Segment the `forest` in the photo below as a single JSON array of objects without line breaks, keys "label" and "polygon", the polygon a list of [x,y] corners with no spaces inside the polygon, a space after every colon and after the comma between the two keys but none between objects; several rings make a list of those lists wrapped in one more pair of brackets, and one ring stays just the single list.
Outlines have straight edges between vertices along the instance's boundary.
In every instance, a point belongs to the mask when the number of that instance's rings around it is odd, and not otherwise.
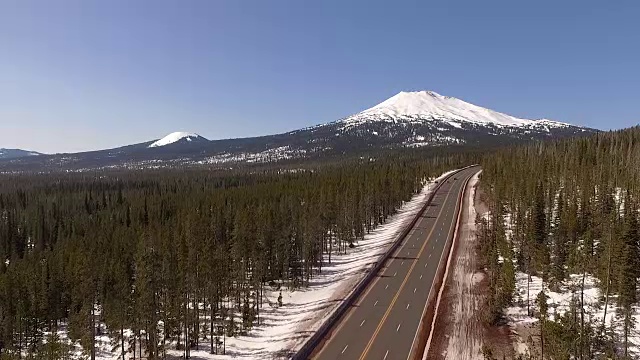
[{"label": "forest", "polygon": [[69,343],[59,338],[58,329],[65,328],[71,341],[81,345],[86,358],[95,359],[96,336],[107,334],[113,341],[114,351],[124,359],[127,352],[135,358],[165,358],[169,346],[182,351],[185,358],[189,358],[191,349],[203,341],[211,342],[211,350],[218,349],[221,337],[247,333],[259,322],[264,303],[262,295],[266,287],[285,290],[303,287],[330,262],[332,254],[345,252],[367,233],[383,222],[424,186],[427,179],[478,160],[476,153],[440,156],[408,151],[402,154],[311,165],[283,170],[277,166],[231,170],[184,169],[0,175],[0,359],[36,358],[41,359],[67,359],[72,350]]},{"label": "forest", "polygon": [[[548,359],[633,359],[631,338],[637,336],[638,280],[640,273],[640,127],[591,136],[514,146],[486,151],[430,153],[406,152],[367,157],[354,157],[302,165],[245,167],[227,170],[198,168],[0,175],[0,359],[67,359],[72,348],[57,336],[57,329],[66,328],[71,341],[81,344],[85,358],[95,358],[95,338],[106,333],[113,341],[114,352],[125,358],[125,352],[139,358],[165,358],[169,347],[181,350],[187,359],[191,349],[206,341],[217,350],[221,337],[248,333],[260,320],[265,288],[280,291],[302,288],[330,262],[333,254],[346,253],[423,187],[426,180],[451,169],[479,162],[483,169],[480,184],[490,210],[488,218],[477,218],[479,255],[489,279],[489,292],[482,317],[489,326],[504,323],[506,309],[516,302],[516,274],[540,278],[549,290],[563,289],[571,278],[582,279],[572,294],[570,309],[560,316],[553,315],[544,292],[526,292],[527,315],[538,319],[538,339],[530,356]],[[596,278],[603,318],[593,317],[584,302],[585,279]],[[615,308],[615,322],[602,321]]]},{"label": "forest", "polygon": [[[505,319],[505,309],[514,302],[516,272],[527,274],[527,314],[538,319],[538,340],[530,356],[539,359],[627,359],[633,358],[630,338],[637,335],[634,313],[638,304],[638,278],[640,274],[640,235],[639,231],[640,181],[640,127],[619,131],[601,133],[593,136],[513,147],[485,155],[481,161],[483,169],[481,187],[486,194],[490,212],[490,217],[477,219],[479,244],[478,252],[489,277],[490,288],[484,318],[488,324],[500,324]],[[549,290],[559,289],[573,275],[580,279],[571,299],[570,308],[564,315],[552,318],[545,291],[529,293],[529,282],[533,276],[540,277]],[[601,319],[588,315],[584,297],[585,282],[590,277],[594,277],[601,296],[598,306],[605,312]],[[615,321],[608,323],[602,321],[616,305]]]}]

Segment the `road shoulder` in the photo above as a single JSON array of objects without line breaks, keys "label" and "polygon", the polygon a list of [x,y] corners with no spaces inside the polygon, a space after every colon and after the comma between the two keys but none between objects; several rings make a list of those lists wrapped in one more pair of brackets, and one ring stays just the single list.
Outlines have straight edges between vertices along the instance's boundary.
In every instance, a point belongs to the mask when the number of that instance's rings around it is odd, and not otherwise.
[{"label": "road shoulder", "polygon": [[[509,331],[499,328],[488,328],[484,326],[481,318],[482,306],[488,286],[482,265],[478,263],[476,253],[476,229],[475,222],[477,214],[483,215],[487,210],[478,187],[479,174],[476,174],[470,181],[464,196],[459,237],[453,252],[452,271],[446,281],[442,302],[445,306],[440,308],[435,328],[434,338],[429,353],[429,359],[443,359],[480,360],[484,358],[481,351],[484,342],[496,343],[505,342],[505,349],[510,349]],[[500,353],[499,359],[504,355],[510,359],[512,354],[508,353]]]}]

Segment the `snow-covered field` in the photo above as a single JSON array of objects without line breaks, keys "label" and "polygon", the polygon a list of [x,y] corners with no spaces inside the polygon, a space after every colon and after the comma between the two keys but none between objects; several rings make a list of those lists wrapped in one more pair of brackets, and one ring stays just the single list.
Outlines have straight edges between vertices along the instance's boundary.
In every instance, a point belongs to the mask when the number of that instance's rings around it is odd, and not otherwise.
[{"label": "snow-covered field", "polygon": [[413,147],[434,146],[438,146],[456,144],[463,144],[465,141],[462,139],[457,138],[453,136],[445,136],[441,134],[436,134],[427,140],[424,136],[416,136],[412,139],[409,139],[402,144],[406,147]]},{"label": "snow-covered field", "polygon": [[[282,292],[282,306],[277,306],[279,293],[275,289],[264,291],[268,304],[260,311],[261,324],[254,326],[246,336],[239,336],[232,338],[226,338],[226,355],[211,355],[208,341],[199,342],[199,350],[191,350],[191,359],[275,359],[286,358],[302,346],[308,337],[315,331],[349,294],[372,266],[386,251],[421,208],[435,185],[434,178],[425,183],[421,192],[403,205],[396,214],[357,243],[355,248],[351,249],[345,254],[332,254],[331,264],[324,264],[322,272],[311,280],[307,288]],[[112,360],[121,359],[118,344],[107,336],[99,336],[97,340],[98,360]],[[179,358],[183,351],[169,350],[168,355]],[[60,338],[66,338],[65,331],[60,331]],[[79,349],[77,345],[74,358],[80,355]],[[451,171],[439,176],[437,181],[452,172]],[[115,352],[110,351],[115,347]]]},{"label": "snow-covered field", "polygon": [[[219,164],[235,162],[260,163],[304,157],[308,152],[304,149],[293,149],[289,146],[280,146],[282,147],[272,148],[256,153],[223,153],[212,156],[200,161],[196,162],[196,164]],[[316,149],[319,151],[322,149]]]}]

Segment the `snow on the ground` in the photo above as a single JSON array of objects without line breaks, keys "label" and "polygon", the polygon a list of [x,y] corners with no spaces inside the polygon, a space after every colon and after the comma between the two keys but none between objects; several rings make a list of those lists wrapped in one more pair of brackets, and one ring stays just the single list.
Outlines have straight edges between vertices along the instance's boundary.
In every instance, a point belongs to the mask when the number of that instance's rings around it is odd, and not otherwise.
[{"label": "snow on the ground", "polygon": [[[548,297],[547,301],[549,308],[548,316],[549,320],[556,320],[570,309],[570,304],[573,297],[579,300],[582,274],[571,274],[557,292],[549,289],[548,284],[543,284],[542,279],[533,275],[529,284],[529,302],[532,314],[536,308],[536,297],[543,288],[545,293]],[[516,272],[516,292],[514,305],[508,308],[506,314],[513,328],[517,329],[523,326],[530,327],[538,322],[538,318],[527,315],[527,274],[520,272]],[[596,285],[597,280],[588,274],[585,278],[584,293],[585,317],[594,323],[596,329],[600,329],[604,314],[604,295]],[[621,333],[621,320],[616,317],[618,309],[615,296],[610,295],[605,325],[608,330],[612,325],[617,333]],[[640,334],[634,329],[630,338],[630,351],[634,354],[640,354]],[[522,354],[529,350],[525,340],[518,336],[515,350]],[[637,306],[634,310],[634,316],[636,324],[640,324],[640,312]]]},{"label": "snow on the ground", "polygon": [[476,235],[476,214],[475,201],[476,185],[479,180],[479,172],[469,181],[465,202],[467,209],[463,209],[462,221],[457,242],[456,256],[452,276],[448,281],[450,291],[456,295],[450,305],[450,315],[446,326],[448,335],[446,349],[443,354],[444,358],[463,360],[479,360],[483,358],[481,354],[482,338],[482,331],[481,322],[478,316],[483,298],[476,285],[481,281],[484,274],[476,271],[475,251]]},{"label": "snow on the ground", "polygon": [[[580,300],[580,291],[582,279],[582,274],[571,274],[557,291],[552,291],[547,284],[543,284],[542,279],[533,275],[529,284],[529,303],[532,315],[537,311],[536,298],[542,288],[548,297],[548,319],[554,321],[569,311],[572,298]],[[506,313],[508,320],[516,335],[514,347],[517,353],[524,354],[529,350],[526,340],[519,330],[530,329],[537,326],[538,320],[536,316],[527,316],[527,274],[520,272],[516,272],[516,292],[513,306],[507,308]],[[604,315],[604,295],[596,285],[597,279],[590,275],[586,275],[584,286],[584,300],[585,318],[594,324],[596,329],[600,329]],[[622,320],[617,317],[618,307],[616,303],[616,296],[610,295],[605,322],[605,327],[609,330],[612,326],[616,333],[622,334]],[[636,329],[632,329],[632,335],[629,339],[630,343],[630,352],[640,359],[640,332]],[[640,308],[634,307],[634,315],[635,323],[640,325]]]},{"label": "snow on the ground", "polygon": [[[552,292],[547,283],[543,284],[542,278],[532,275],[529,284],[529,303],[531,314],[537,313],[536,297],[543,288],[548,298],[548,319],[554,321],[569,311],[572,299],[580,299],[580,292],[582,281],[582,274],[570,274],[557,290]],[[522,272],[516,272],[516,291],[514,295],[514,304],[506,309],[506,314],[515,335],[514,348],[517,354],[525,354],[530,351],[525,337],[538,322],[537,316],[527,316],[527,274]],[[596,329],[601,329],[603,321],[605,296],[597,286],[598,279],[587,273],[584,282],[584,301],[585,319],[593,323]],[[607,309],[607,316],[604,320],[605,328],[614,330],[618,334],[622,334],[622,320],[617,316],[619,308],[616,303],[616,296],[610,294]],[[629,351],[640,360],[640,331],[636,328],[640,327],[640,307],[636,305],[633,309],[635,328],[631,330]],[[621,188],[615,188],[613,194],[614,200],[620,214],[624,213],[624,195]],[[508,212],[504,215],[505,235],[509,238],[513,237],[512,222],[512,214]],[[557,198],[560,192],[558,191],[552,210],[552,217],[556,218],[558,209]],[[600,190],[596,186],[596,192]],[[499,261],[503,261],[502,256]]]},{"label": "snow on the ground", "polygon": [[[307,150],[303,149],[292,148],[288,146],[283,146],[269,149],[255,153],[248,153],[244,152],[238,153],[221,153],[196,162],[198,164],[219,164],[235,162],[260,163],[274,161],[304,157],[307,153]],[[309,152],[323,151],[321,149],[314,149]]]},{"label": "snow on the ground", "polygon": [[464,143],[464,140],[457,138],[453,136],[444,136],[441,134],[435,134],[428,139],[422,136],[417,136],[410,138],[403,142],[404,147],[413,147],[434,146],[443,145],[460,144]]},{"label": "snow on the ground", "polygon": [[[331,264],[323,264],[322,272],[311,279],[308,287],[290,291],[282,290],[282,307],[277,306],[278,291],[265,289],[265,304],[260,313],[261,323],[253,327],[247,335],[226,339],[226,355],[210,355],[209,341],[199,342],[199,350],[191,350],[191,359],[277,359],[286,358],[302,346],[308,337],[312,335],[347,296],[370,269],[388,249],[397,237],[420,210],[436,183],[455,170],[451,170],[436,179],[427,180],[420,193],[404,204],[395,215],[391,216],[386,223],[378,227],[356,243],[355,248],[351,249],[345,254],[332,254]],[[105,335],[98,338],[98,360],[118,360],[121,356],[116,344]],[[176,358],[181,356],[182,351],[170,350],[167,355]],[[109,351],[111,347],[116,347],[114,352]]]},{"label": "snow on the ground", "polygon": [[163,146],[171,144],[184,139],[187,141],[192,141],[193,139],[202,138],[198,134],[185,132],[174,132],[160,139],[148,146],[150,148]]}]

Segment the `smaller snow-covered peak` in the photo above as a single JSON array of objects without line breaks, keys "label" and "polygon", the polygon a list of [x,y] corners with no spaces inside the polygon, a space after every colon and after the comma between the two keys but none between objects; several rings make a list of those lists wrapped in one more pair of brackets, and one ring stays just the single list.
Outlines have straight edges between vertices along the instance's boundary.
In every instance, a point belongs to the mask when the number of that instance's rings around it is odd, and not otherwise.
[{"label": "smaller snow-covered peak", "polygon": [[190,142],[196,140],[204,140],[204,138],[199,135],[194,133],[184,132],[175,132],[168,135],[163,138],[156,141],[149,146],[149,148],[165,146],[171,144],[181,141],[185,141]]}]

